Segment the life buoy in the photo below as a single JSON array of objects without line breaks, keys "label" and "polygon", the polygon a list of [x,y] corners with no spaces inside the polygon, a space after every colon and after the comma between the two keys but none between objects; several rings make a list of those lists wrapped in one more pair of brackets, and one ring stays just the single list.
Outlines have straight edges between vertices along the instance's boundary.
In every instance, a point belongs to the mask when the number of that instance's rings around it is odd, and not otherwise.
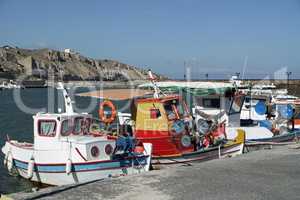
[{"label": "life buoy", "polygon": [[33,176],[34,169],[35,163],[33,158],[31,158],[28,163],[27,170],[27,179],[31,179]]},{"label": "life buoy", "polygon": [[[114,105],[111,101],[105,100],[107,101],[103,101],[100,105],[99,110],[99,119],[105,123],[112,123],[115,119],[117,112],[116,114],[116,109]],[[109,118],[105,115],[104,110],[105,106],[109,107],[111,110],[111,116]]]},{"label": "life buoy", "polygon": [[66,163],[66,174],[69,175],[71,173],[72,169],[72,163],[71,159],[68,159]]},{"label": "life buoy", "polygon": [[186,148],[190,147],[192,143],[191,141],[191,137],[190,137],[187,135],[183,135],[181,138],[181,145]]},{"label": "life buoy", "polygon": [[143,146],[136,146],[134,150],[134,152],[139,153],[143,153],[145,150]]},{"label": "life buoy", "polygon": [[7,168],[10,173],[12,172],[13,166],[14,165],[13,158],[11,151],[8,151],[6,155],[4,160],[4,164]]}]

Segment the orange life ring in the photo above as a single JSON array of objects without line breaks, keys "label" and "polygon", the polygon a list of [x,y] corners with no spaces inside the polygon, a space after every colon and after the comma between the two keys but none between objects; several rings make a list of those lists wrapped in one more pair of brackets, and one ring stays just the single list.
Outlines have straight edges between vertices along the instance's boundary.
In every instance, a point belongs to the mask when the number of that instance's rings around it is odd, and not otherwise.
[{"label": "orange life ring", "polygon": [[[115,119],[117,113],[116,112],[116,108],[112,102],[108,100],[105,101],[103,101],[100,105],[98,113],[99,111],[99,119],[105,123],[112,123]],[[105,115],[104,110],[105,105],[111,109],[111,116],[109,118]]]}]

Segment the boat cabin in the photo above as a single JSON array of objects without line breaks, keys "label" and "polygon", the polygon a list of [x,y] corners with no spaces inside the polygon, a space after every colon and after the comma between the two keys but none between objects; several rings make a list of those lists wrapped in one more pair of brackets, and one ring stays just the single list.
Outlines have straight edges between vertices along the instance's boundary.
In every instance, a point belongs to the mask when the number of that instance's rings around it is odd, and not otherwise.
[{"label": "boat cabin", "polygon": [[242,107],[244,103],[244,95],[240,94],[238,95],[235,94],[235,90],[231,88],[227,88],[222,91],[208,94],[206,95],[196,95],[198,94],[193,95],[193,105],[194,105],[192,110],[197,122],[204,117],[198,114],[197,115],[197,111],[201,111],[210,116],[217,116],[219,123],[225,122],[226,126],[235,127],[240,127],[240,116]]},{"label": "boat cabin", "polygon": [[135,128],[134,135],[138,141],[144,142],[148,142],[153,144],[153,156],[166,155],[174,155],[179,154],[185,152],[189,152],[193,151],[193,146],[190,139],[186,124],[191,118],[189,112],[185,103],[178,95],[173,95],[159,98],[140,98],[135,100],[134,105],[132,109],[132,120],[135,121]]},{"label": "boat cabin", "polygon": [[271,103],[272,98],[268,95],[247,95],[245,98],[245,102],[242,108],[241,117],[240,116],[241,122],[241,126],[257,126],[259,122],[263,121],[267,119],[268,109],[268,107]]},{"label": "boat cabin", "polygon": [[[42,152],[42,151],[55,152],[63,154],[69,154],[73,157],[72,160],[84,161],[95,160],[105,160],[110,159],[110,155],[112,154],[115,147],[115,141],[109,139],[108,140],[106,136],[96,137],[91,133],[90,129],[92,121],[92,116],[88,114],[68,113],[39,113],[33,116],[34,122],[34,146],[35,150]],[[51,155],[51,153],[46,155]]]}]

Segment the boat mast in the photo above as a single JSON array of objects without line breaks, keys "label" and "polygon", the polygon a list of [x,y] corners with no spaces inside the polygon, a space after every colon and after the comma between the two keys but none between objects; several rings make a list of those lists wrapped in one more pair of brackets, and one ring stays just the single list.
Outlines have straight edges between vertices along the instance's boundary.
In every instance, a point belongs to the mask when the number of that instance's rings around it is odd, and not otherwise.
[{"label": "boat mast", "polygon": [[74,112],[73,108],[72,101],[65,88],[64,87],[62,82],[58,82],[57,87],[57,89],[62,91],[64,100],[65,108],[65,113],[69,114],[73,114]]},{"label": "boat mast", "polygon": [[155,81],[155,79],[153,75],[151,70],[149,69],[148,71],[148,75],[150,80],[152,84],[152,86],[154,90],[154,95],[153,93],[154,98],[159,98],[159,94],[162,93],[158,86],[157,85]]}]

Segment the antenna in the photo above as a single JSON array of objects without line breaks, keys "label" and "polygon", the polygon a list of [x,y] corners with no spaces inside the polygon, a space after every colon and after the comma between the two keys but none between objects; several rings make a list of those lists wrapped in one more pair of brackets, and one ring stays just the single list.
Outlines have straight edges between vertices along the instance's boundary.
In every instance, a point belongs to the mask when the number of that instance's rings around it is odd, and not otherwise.
[{"label": "antenna", "polygon": [[290,77],[292,73],[293,72],[286,72],[287,78],[287,89],[289,89],[289,83]]},{"label": "antenna", "polygon": [[57,87],[58,90],[62,90],[64,100],[65,106],[65,112],[69,114],[73,114],[74,112],[73,108],[72,101],[65,88],[64,87],[62,82],[58,82]]},{"label": "antenna", "polygon": [[242,76],[242,80],[244,80],[244,77],[247,66],[248,62],[248,56],[245,56],[243,68]]},{"label": "antenna", "polygon": [[186,62],[184,60],[184,80],[186,80],[186,70],[187,72],[186,67]]}]

